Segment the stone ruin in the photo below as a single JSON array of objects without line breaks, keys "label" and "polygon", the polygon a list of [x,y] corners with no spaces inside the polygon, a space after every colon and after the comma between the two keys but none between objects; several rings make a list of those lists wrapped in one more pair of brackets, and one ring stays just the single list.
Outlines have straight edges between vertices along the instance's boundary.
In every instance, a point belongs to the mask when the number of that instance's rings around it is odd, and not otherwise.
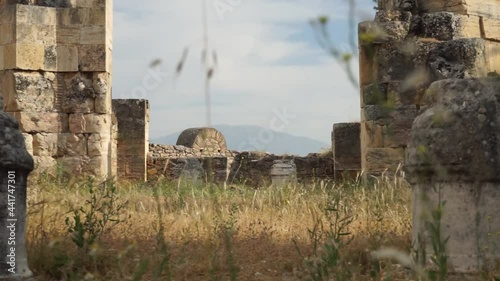
[{"label": "stone ruin", "polygon": [[360,75],[361,97],[361,149],[362,169],[366,174],[379,175],[385,171],[394,172],[404,161],[406,148],[411,127],[421,108],[423,95],[431,83],[442,79],[483,77],[500,72],[500,6],[497,0],[470,0],[456,1],[434,0],[380,0],[374,21],[363,22],[359,24]]},{"label": "stone ruin", "polygon": [[[497,139],[498,131],[498,81],[492,78],[472,79],[497,75],[500,70],[500,7],[496,0],[467,0],[451,2],[442,0],[380,0],[375,20],[359,24],[361,104],[361,123],[334,124],[332,135],[332,154],[311,154],[305,157],[228,150],[223,135],[211,128],[191,128],[182,133],[175,146],[149,144],[149,105],[147,100],[111,100],[112,0],[0,0],[0,104],[3,111],[16,119],[25,141],[25,147],[34,160],[34,175],[45,173],[58,173],[60,169],[76,175],[90,175],[101,179],[114,178],[143,181],[164,178],[173,179],[186,178],[224,183],[244,183],[257,186],[281,182],[287,178],[301,182],[317,179],[333,180],[351,177],[361,171],[373,176],[396,171],[407,161],[405,169],[413,186],[413,239],[418,248],[428,242],[429,211],[445,197],[447,201],[444,234],[451,236],[449,253],[452,270],[459,272],[474,272],[499,260],[499,248],[481,249],[478,245],[500,244],[492,232],[499,232],[498,210],[499,192]],[[32,167],[25,166],[19,174],[26,177]]]},{"label": "stone ruin", "polygon": [[17,119],[26,142],[26,146],[33,157],[37,174],[45,172],[55,173],[58,168],[63,168],[73,173],[90,174],[100,178],[105,178],[116,174],[112,164],[116,151],[111,99],[112,6],[112,0],[70,0],[64,1],[2,0],[0,4],[0,95],[3,99],[3,110]]}]

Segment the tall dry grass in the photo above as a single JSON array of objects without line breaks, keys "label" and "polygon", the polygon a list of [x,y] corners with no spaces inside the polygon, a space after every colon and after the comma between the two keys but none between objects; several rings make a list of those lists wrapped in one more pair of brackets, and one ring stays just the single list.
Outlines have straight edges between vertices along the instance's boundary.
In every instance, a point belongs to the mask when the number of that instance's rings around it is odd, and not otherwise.
[{"label": "tall dry grass", "polygon": [[[406,251],[410,250],[410,187],[398,177],[382,177],[368,185],[356,180],[335,184],[320,181],[306,185],[253,188],[235,185],[227,187],[208,185],[197,186],[186,181],[145,184],[118,183],[117,194],[122,202],[128,202],[125,212],[131,218],[101,235],[96,244],[82,250],[73,243],[64,220],[68,217],[72,220],[72,210],[80,208],[89,197],[89,192],[80,181],[45,179],[38,184],[36,196],[30,199],[28,221],[29,266],[41,280],[309,280],[314,279],[311,270],[321,259],[332,218],[325,210],[333,211],[337,218],[350,217],[353,221],[347,225],[345,239],[351,242],[342,247],[336,270],[349,272],[348,280],[404,280],[408,278],[400,267],[387,263],[373,263],[371,252],[387,245]],[[335,197],[337,209],[330,210]]]}]

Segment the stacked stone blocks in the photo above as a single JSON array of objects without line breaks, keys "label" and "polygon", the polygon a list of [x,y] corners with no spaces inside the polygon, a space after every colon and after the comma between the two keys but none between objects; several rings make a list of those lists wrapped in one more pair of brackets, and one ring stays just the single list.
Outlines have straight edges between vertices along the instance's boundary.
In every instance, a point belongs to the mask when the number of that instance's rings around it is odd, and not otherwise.
[{"label": "stacked stone blocks", "polygon": [[149,150],[149,102],[146,100],[122,99],[115,99],[113,102],[113,111],[116,116],[118,125],[117,161],[117,174],[120,179],[131,179],[143,181],[147,180],[146,162]]},{"label": "stacked stone blocks", "polygon": [[388,170],[394,172],[404,161],[404,155],[411,126],[423,105],[421,99],[426,89],[434,81],[450,78],[460,78],[483,77],[500,72],[500,44],[498,40],[500,32],[500,10],[498,4],[484,5],[479,1],[457,2],[452,5],[445,1],[427,1],[421,0],[417,3],[410,1],[379,1],[379,8],[374,21],[359,23],[360,55],[362,169],[368,173],[378,175]]},{"label": "stacked stone blocks", "polygon": [[19,122],[29,151],[34,157],[36,174],[47,171],[53,172],[58,163],[69,171],[88,174],[100,177],[107,177],[115,174],[110,164],[114,152],[112,143],[111,77],[110,73],[112,44],[112,0],[42,1],[0,1],[0,92],[3,99],[3,110],[15,117]]}]

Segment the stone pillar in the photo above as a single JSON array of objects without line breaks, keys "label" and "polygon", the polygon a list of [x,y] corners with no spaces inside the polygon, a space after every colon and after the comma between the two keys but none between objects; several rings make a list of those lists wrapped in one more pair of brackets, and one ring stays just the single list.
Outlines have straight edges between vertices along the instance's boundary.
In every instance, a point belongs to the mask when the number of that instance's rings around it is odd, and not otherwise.
[{"label": "stone pillar", "polygon": [[439,81],[432,84],[423,99],[426,109],[413,123],[406,155],[406,169],[408,173],[408,179],[413,189],[413,224],[412,237],[417,249],[427,248],[425,260],[432,254],[430,224],[437,222],[431,218],[431,213],[441,203],[447,202],[443,205],[444,211],[441,222],[442,240],[448,237],[447,250],[450,271],[461,273],[478,273],[484,268],[492,268],[500,259],[500,122],[500,78],[483,78],[479,79],[452,79]]},{"label": "stone pillar", "polygon": [[33,159],[26,149],[23,136],[19,130],[18,122],[4,112],[0,110],[0,185],[1,189],[0,194],[0,225],[1,229],[0,234],[0,279],[11,280],[22,278],[30,277],[32,274],[28,266],[25,239],[26,241],[26,208],[27,178],[29,173],[33,170],[34,164]]},{"label": "stone pillar", "polygon": [[118,133],[117,146],[117,167],[118,177],[123,179],[145,181],[147,180],[147,158],[149,150],[149,104],[148,100],[140,99],[117,99],[113,101],[113,110],[117,120]]},{"label": "stone pillar", "polygon": [[360,123],[341,123],[339,124],[334,124],[332,134],[332,147],[334,163],[334,175],[335,179],[340,179],[346,176],[350,177],[355,176],[361,171],[361,155],[360,148],[361,150],[360,137]]},{"label": "stone pillar", "polygon": [[500,6],[492,0],[487,2],[476,0],[449,3],[443,0],[407,0],[403,1],[387,0],[379,0],[379,9],[374,20],[360,23],[359,27],[361,102],[361,146],[362,168],[367,174],[378,175],[386,171],[393,174],[404,161],[404,155],[410,129],[421,105],[421,99],[425,91],[432,82],[449,78],[461,78],[484,77],[495,72],[500,73],[500,43],[498,43],[500,20]]},{"label": "stone pillar", "polygon": [[110,174],[111,134],[111,77],[112,27],[112,0],[61,1],[9,0],[0,2],[1,25],[0,40],[0,94],[3,98],[3,109],[18,120],[26,141],[26,146],[32,149],[36,174],[44,172],[54,173],[59,162],[71,175],[86,174],[105,179]]}]

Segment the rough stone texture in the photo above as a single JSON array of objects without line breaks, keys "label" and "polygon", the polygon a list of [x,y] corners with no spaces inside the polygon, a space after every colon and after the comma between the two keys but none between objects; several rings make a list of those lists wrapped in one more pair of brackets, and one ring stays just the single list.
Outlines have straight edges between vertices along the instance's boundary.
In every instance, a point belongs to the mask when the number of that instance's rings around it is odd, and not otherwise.
[{"label": "rough stone texture", "polygon": [[332,156],[323,157],[316,154],[312,154],[305,157],[286,155],[275,155],[266,153],[242,152],[236,155],[232,163],[229,178],[229,183],[243,183],[251,186],[260,187],[267,186],[272,183],[271,172],[276,160],[285,161],[293,161],[296,167],[297,179],[298,183],[306,183],[315,180],[334,180],[333,165],[333,160]]},{"label": "rough stone texture", "polygon": [[35,157],[35,176],[44,172],[53,173],[58,162],[75,161],[65,166],[72,175],[78,175],[77,170],[102,179],[115,175],[114,166],[114,137],[111,100],[111,96],[112,4],[112,0],[0,0],[0,94],[2,98],[2,108],[19,121],[28,149]]},{"label": "rough stone texture", "polygon": [[334,163],[335,178],[338,179],[343,177],[343,175],[355,175],[361,171],[361,146],[360,123],[341,123],[339,124],[334,124],[332,134],[332,147]]},{"label": "rough stone texture", "polygon": [[[145,181],[147,177],[146,165],[149,146],[149,102],[146,100],[128,100],[118,99],[112,101],[113,110],[116,116],[118,129],[117,150],[117,169],[118,177],[125,179]],[[99,153],[99,149],[95,149],[95,153]]]},{"label": "rough stone texture", "polygon": [[377,175],[384,171],[395,172],[402,162],[402,151],[406,147],[411,126],[421,107],[425,107],[422,97],[431,83],[443,79],[485,77],[491,74],[500,73],[500,45],[495,38],[499,25],[497,17],[500,13],[497,5],[486,10],[491,1],[484,3],[484,7],[480,7],[479,1],[455,1],[452,6],[449,2],[438,0],[379,0],[379,9],[374,21],[359,23],[361,102],[361,147],[362,169],[366,175]]},{"label": "rough stone texture", "polygon": [[272,182],[272,185],[277,186],[281,186],[291,184],[297,184],[297,171],[296,166],[293,160],[274,160],[273,164],[271,168],[270,174]]},{"label": "rough stone texture", "polygon": [[220,132],[215,129],[211,128],[192,128],[186,130],[182,132],[178,138],[176,145],[185,146],[201,152],[205,156],[212,156],[217,154],[222,153],[227,150],[226,141],[224,137]]},{"label": "rough stone texture", "polygon": [[181,180],[181,182],[188,181],[197,184],[201,184],[207,182],[212,182],[222,184],[226,183],[229,174],[230,160],[226,157],[201,157],[179,158],[168,158],[149,156],[147,161],[148,169],[148,180],[154,180],[160,178],[170,180]]},{"label": "rough stone texture", "polygon": [[[26,212],[27,180],[29,173],[34,169],[34,164],[33,159],[26,149],[25,144],[25,139],[19,129],[17,121],[2,111],[0,111],[0,183],[3,189],[0,195],[0,221],[6,230],[0,232],[0,239],[3,241],[8,241],[10,237],[15,237],[15,247],[6,243],[0,243],[0,252],[3,262],[0,263],[0,279],[14,279],[30,277],[32,273],[28,267],[25,242],[26,238]],[[11,267],[15,267],[15,273],[8,272]],[[14,256],[14,264],[9,264],[11,260],[10,256]]]},{"label": "rough stone texture", "polygon": [[439,81],[432,84],[424,99],[428,108],[413,122],[409,144],[406,153],[406,168],[409,180],[413,186],[413,240],[430,248],[427,223],[430,219],[429,212],[435,209],[440,202],[445,201],[441,238],[449,237],[448,252],[451,269],[457,272],[478,273],[485,267],[493,267],[500,258],[500,250],[497,246],[500,242],[500,237],[496,234],[500,233],[500,207],[498,203],[500,199],[500,132],[499,128],[500,116],[500,78],[484,78],[480,79],[452,79]]}]

